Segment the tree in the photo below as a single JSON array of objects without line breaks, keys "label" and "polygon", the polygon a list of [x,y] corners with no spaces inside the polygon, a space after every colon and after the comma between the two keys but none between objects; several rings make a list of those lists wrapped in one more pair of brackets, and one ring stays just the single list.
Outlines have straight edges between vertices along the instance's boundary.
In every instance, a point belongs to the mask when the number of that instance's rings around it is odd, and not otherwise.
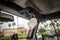
[{"label": "tree", "polygon": [[39,28],[39,32],[42,32],[40,33],[45,32],[45,29],[42,28],[42,26],[40,30]]},{"label": "tree", "polygon": [[40,27],[39,32],[42,33],[42,39],[43,40],[44,40],[44,33],[42,32],[46,32],[46,30],[44,28]]},{"label": "tree", "polygon": [[13,27],[17,24],[15,22],[12,23]]},{"label": "tree", "polygon": [[58,40],[59,40],[58,35],[56,31],[56,27],[55,29],[57,23],[57,19],[53,19],[55,20],[51,20],[50,26],[53,27],[56,34]]},{"label": "tree", "polygon": [[11,25],[11,24],[9,23],[8,25],[10,29]]}]

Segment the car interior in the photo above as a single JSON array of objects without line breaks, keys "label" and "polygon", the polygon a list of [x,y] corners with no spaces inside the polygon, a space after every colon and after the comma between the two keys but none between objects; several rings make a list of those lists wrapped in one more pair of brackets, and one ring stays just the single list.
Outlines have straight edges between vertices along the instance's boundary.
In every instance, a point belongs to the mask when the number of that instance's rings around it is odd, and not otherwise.
[{"label": "car interior", "polygon": [[[23,39],[23,38],[22,39],[18,39],[18,40],[60,40],[60,23],[59,22],[60,22],[60,0],[0,0],[0,20],[1,22],[13,22],[14,21],[14,16],[13,15],[16,15],[16,16],[29,20],[29,24],[28,24],[29,25],[31,30],[30,31],[28,31],[27,37]],[[2,39],[0,38],[0,40],[6,40],[4,38]],[[9,40],[8,38],[7,40]],[[9,13],[7,14],[7,13]],[[11,15],[12,14],[12,15]]]}]

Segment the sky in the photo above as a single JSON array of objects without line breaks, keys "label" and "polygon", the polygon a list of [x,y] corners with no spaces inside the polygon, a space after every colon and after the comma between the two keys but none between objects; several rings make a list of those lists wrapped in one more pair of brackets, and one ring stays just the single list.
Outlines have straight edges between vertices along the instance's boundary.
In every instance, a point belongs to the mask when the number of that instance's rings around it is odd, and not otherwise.
[{"label": "sky", "polygon": [[[17,21],[17,16],[15,16],[14,19],[15,19],[14,22],[16,22],[18,27],[23,27],[27,28],[28,26],[28,24],[29,20],[28,20],[20,17],[19,16]],[[17,22],[18,21],[18,24]]]}]

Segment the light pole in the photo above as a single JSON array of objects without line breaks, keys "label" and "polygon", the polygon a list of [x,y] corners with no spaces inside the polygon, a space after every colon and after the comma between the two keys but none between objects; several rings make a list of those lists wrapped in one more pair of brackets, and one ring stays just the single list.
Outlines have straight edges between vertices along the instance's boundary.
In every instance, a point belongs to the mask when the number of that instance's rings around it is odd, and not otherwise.
[{"label": "light pole", "polygon": [[18,15],[17,17],[17,28],[18,26]]}]

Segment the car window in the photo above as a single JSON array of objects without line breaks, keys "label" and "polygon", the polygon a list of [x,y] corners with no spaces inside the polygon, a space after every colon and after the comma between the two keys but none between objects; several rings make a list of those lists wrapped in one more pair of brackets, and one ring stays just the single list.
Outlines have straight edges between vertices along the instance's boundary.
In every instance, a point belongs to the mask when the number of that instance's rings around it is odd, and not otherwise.
[{"label": "car window", "polygon": [[38,39],[41,40],[39,39],[43,40],[41,39],[48,40],[58,40],[59,39],[60,40],[60,36],[58,36],[60,33],[60,19],[54,19],[50,20],[45,20],[39,23],[38,30],[37,29],[37,34],[36,34]]},{"label": "car window", "polygon": [[26,38],[28,34],[29,28],[27,24],[27,23],[30,21],[23,18],[13,15],[14,17],[14,21],[12,22],[0,22],[0,40],[11,40],[9,39],[13,40],[13,39],[18,37],[19,40],[22,39],[26,39]]}]

